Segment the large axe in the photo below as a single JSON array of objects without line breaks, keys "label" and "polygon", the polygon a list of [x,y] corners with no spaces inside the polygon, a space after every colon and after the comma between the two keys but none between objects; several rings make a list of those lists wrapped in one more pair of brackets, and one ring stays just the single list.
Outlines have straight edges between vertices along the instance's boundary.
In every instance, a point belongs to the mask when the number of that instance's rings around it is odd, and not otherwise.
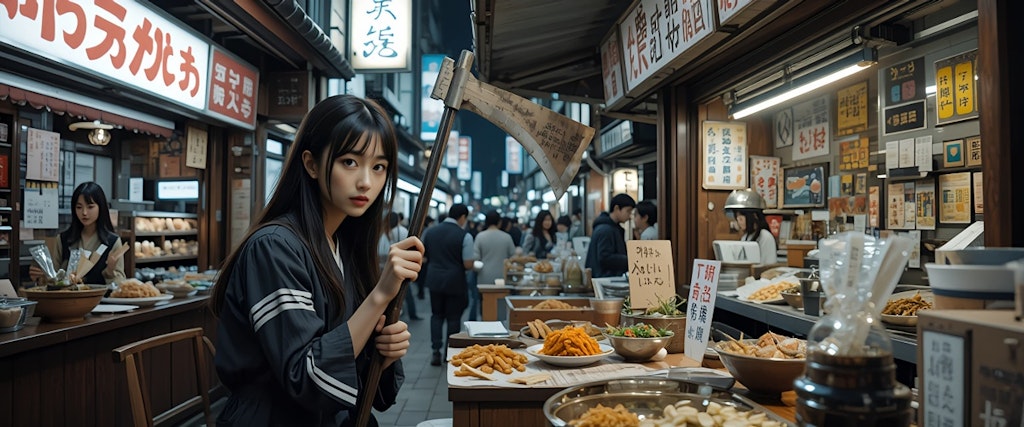
[{"label": "large axe", "polygon": [[[421,236],[433,191],[456,113],[461,107],[473,112],[493,123],[519,141],[536,161],[547,178],[557,199],[560,199],[579,170],[583,154],[595,134],[596,130],[514,94],[479,81],[472,76],[471,71],[474,56],[472,52],[463,49],[457,64],[450,58],[444,58],[431,98],[442,99],[445,105],[435,140],[413,214],[410,220],[409,236]],[[383,369],[383,355],[373,351],[370,366],[358,396],[356,426],[363,427],[368,425],[373,401]],[[386,310],[386,325],[398,320],[409,283],[406,279]]]}]

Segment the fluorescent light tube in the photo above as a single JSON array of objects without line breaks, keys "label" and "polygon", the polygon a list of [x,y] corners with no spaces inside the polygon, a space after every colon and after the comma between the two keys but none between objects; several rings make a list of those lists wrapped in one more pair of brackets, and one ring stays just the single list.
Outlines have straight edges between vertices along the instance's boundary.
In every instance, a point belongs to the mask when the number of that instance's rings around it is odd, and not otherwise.
[{"label": "fluorescent light tube", "polygon": [[740,119],[763,110],[787,101],[832,83],[854,74],[874,64],[858,64],[852,65],[807,83],[784,92],[778,95],[757,103],[748,107],[744,107],[731,114],[732,119]]}]

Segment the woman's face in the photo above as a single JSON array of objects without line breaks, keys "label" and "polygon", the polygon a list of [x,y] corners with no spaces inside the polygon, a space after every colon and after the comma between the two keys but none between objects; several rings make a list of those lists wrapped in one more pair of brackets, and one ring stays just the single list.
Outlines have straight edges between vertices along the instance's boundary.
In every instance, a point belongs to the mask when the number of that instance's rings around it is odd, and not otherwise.
[{"label": "woman's face", "polygon": [[99,212],[100,211],[99,206],[95,203],[91,203],[86,200],[85,196],[80,195],[75,205],[75,212],[78,218],[84,227],[88,228],[94,226],[98,218]]},{"label": "woman's face", "polygon": [[[323,204],[329,214],[341,215],[342,220],[350,216],[359,217],[366,212],[382,191],[387,181],[389,164],[382,148],[382,142],[375,135],[368,143],[367,148],[363,154],[353,153],[348,153],[335,158],[329,176],[325,179],[321,178],[319,180]],[[328,190],[326,179],[330,180],[330,189]],[[363,138],[372,138],[364,134]]]},{"label": "woman's face", "polygon": [[740,231],[745,233],[747,230],[747,225],[746,216],[741,214],[736,216],[736,219],[737,225]]},{"label": "woman's face", "polygon": [[545,216],[543,219],[542,223],[542,227],[544,230],[548,230],[551,228],[553,224],[553,220],[551,216]]}]

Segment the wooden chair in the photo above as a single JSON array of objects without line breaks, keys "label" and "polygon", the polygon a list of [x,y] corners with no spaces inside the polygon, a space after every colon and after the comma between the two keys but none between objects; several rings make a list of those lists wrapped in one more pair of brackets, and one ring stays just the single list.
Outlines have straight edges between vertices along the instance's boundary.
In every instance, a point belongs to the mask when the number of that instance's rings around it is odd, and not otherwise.
[{"label": "wooden chair", "polygon": [[[203,334],[203,328],[193,328],[148,338],[113,349],[113,357],[115,361],[124,363],[133,421],[135,427],[150,427],[160,424],[201,404],[204,411],[206,424],[211,427],[215,425],[212,414],[209,387],[207,361],[203,348],[204,344],[214,356],[215,350],[211,341]],[[150,390],[146,380],[143,354],[146,350],[192,340],[196,372],[196,383],[198,387],[198,394],[162,413],[153,416],[149,394]]]}]

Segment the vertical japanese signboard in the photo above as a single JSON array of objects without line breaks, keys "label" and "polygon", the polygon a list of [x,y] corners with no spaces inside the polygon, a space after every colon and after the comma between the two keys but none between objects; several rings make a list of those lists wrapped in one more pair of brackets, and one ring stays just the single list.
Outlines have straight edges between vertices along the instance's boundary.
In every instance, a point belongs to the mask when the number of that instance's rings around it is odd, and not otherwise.
[{"label": "vertical japanese signboard", "polygon": [[841,89],[837,93],[837,136],[843,136],[865,131],[868,125],[868,111],[867,107],[868,99],[868,82],[866,81]]},{"label": "vertical japanese signboard", "polygon": [[428,54],[422,56],[421,71],[421,83],[422,89],[420,93],[421,103],[421,116],[420,139],[432,143],[435,141],[444,107],[443,101],[431,98],[430,94],[432,92],[441,68],[442,62],[446,55],[440,54]]},{"label": "vertical japanese signboard", "polygon": [[667,301],[676,295],[674,280],[674,272],[671,245],[669,240],[631,240],[626,242],[629,273],[630,297],[630,305],[635,308],[645,308],[658,306],[662,302]]},{"label": "vertical japanese signboard", "polygon": [[210,89],[208,103],[208,110],[219,118],[248,129],[253,129],[255,125],[256,111],[256,92],[258,85],[258,75],[256,69],[234,58],[219,48],[214,48],[211,64]]},{"label": "vertical japanese signboard", "polygon": [[[926,426],[964,426],[966,415],[964,405],[970,400],[964,398],[965,392],[965,338],[929,330],[922,332],[922,359],[923,369],[919,370],[923,374],[921,379],[922,385],[921,393],[924,419],[920,421]],[[991,424],[995,425],[1009,425],[1007,424]]]},{"label": "vertical japanese signboard", "polygon": [[703,360],[704,355],[711,332],[711,326],[717,292],[717,287],[721,265],[721,261],[695,259],[691,278],[689,299],[687,305],[687,313],[685,351],[686,356],[692,360]]},{"label": "vertical japanese signboard", "polygon": [[523,170],[522,155],[523,157],[523,149],[520,143],[513,137],[509,135],[505,138],[506,146],[506,162],[505,171],[509,174],[522,174]]},{"label": "vertical japanese signboard", "polygon": [[619,41],[619,35],[617,29],[613,28],[610,34],[601,44],[601,50],[602,72],[604,96],[606,105],[610,105],[623,98],[625,90],[623,76],[623,58]]},{"label": "vertical japanese signboard", "polygon": [[39,129],[29,128],[27,133],[26,172],[26,179],[30,180],[49,181],[55,182],[59,180],[59,160],[60,134]]},{"label": "vertical japanese signboard", "polygon": [[829,118],[829,100],[826,95],[794,106],[793,111],[795,134],[792,156],[793,161],[829,155],[829,150],[831,128]]},{"label": "vertical japanese signboard", "polygon": [[633,9],[627,12],[623,21],[619,25],[619,37],[622,48],[625,76],[628,90],[633,90],[684,52],[715,31],[714,12],[711,0],[641,0],[635,4]]},{"label": "vertical japanese signboard", "polygon": [[460,136],[458,139],[458,163],[456,169],[456,179],[463,180],[469,181],[472,177],[472,164],[471,160],[472,138],[468,136]]},{"label": "vertical japanese signboard", "polygon": [[746,122],[724,122],[704,121],[702,127],[703,165],[702,173],[703,177],[703,189],[742,189],[747,187],[747,173],[745,169],[747,161],[747,145]]},{"label": "vertical japanese signboard", "polygon": [[[459,131],[453,131],[449,134],[446,147],[445,158],[444,166],[447,168],[456,168],[459,162]],[[443,153],[436,153],[439,155]]]},{"label": "vertical japanese signboard", "polygon": [[385,71],[410,71],[411,47],[412,43],[411,18],[412,13],[411,0],[351,0],[350,5],[350,29],[349,33],[351,62],[354,69],[362,72]]},{"label": "vertical japanese signboard", "polygon": [[750,175],[751,187],[765,200],[767,209],[775,209],[778,205],[778,179],[781,169],[781,159],[777,157],[754,156],[750,156]]},{"label": "vertical japanese signboard", "polygon": [[887,135],[911,130],[922,129],[926,127],[925,108],[925,74],[923,57],[894,64],[884,69],[880,70],[883,94],[883,116],[881,121],[884,125],[883,134]]},{"label": "vertical japanese signboard", "polygon": [[193,126],[186,127],[186,166],[201,169],[206,169],[208,135],[207,131]]},{"label": "vertical japanese signboard", "polygon": [[976,101],[977,85],[977,49],[971,51],[940,60],[935,62],[936,104],[937,124],[941,125],[978,117],[978,110]]}]

